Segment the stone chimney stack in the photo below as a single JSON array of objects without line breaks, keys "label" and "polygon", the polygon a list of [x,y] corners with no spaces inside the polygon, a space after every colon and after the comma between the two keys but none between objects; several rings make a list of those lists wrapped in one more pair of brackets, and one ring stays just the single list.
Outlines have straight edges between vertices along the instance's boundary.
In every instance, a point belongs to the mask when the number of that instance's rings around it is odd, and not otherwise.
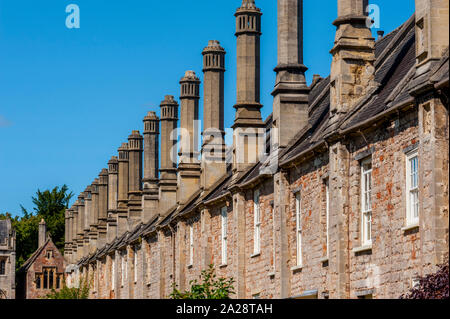
[{"label": "stone chimney stack", "polygon": [[128,205],[128,192],[129,168],[129,164],[128,143],[123,143],[118,150],[119,155],[118,164],[118,200],[117,215],[118,225],[117,236],[121,236],[127,229]]},{"label": "stone chimney stack", "polygon": [[233,125],[234,133],[234,141],[233,172],[235,173],[243,171],[250,166],[257,162],[261,153],[265,151],[264,142],[264,124],[262,120],[260,110],[262,106],[260,103],[260,47],[261,25],[261,13],[260,9],[256,7],[254,0],[243,0],[242,5],[235,13],[236,21],[237,53],[237,101],[235,106],[236,112],[235,121]]},{"label": "stone chimney stack", "polygon": [[149,221],[158,211],[159,190],[158,185],[159,181],[158,177],[159,163],[159,119],[155,112],[149,112],[143,121],[144,123],[144,160],[143,199],[142,203],[143,215],[143,222],[145,223]]},{"label": "stone chimney stack", "polygon": [[108,170],[103,168],[99,175],[98,188],[98,205],[99,209],[98,222],[98,235],[97,248],[101,248],[106,242],[107,220],[107,215],[108,193]]},{"label": "stone chimney stack", "polygon": [[75,216],[74,218],[75,212],[73,204],[69,211],[69,230],[68,228],[69,235],[69,239],[70,255],[68,259],[70,262],[71,263],[72,263],[74,252],[74,228]]},{"label": "stone chimney stack", "polygon": [[72,208],[70,208],[66,210],[65,217],[65,242],[64,255],[66,259],[66,260],[70,261],[71,259],[71,248],[72,240],[71,233],[72,213]]},{"label": "stone chimney stack", "polygon": [[415,0],[416,37],[417,75],[418,76],[427,72],[432,68],[432,64],[441,58],[445,49],[449,46],[449,0]]},{"label": "stone chimney stack", "polygon": [[118,158],[115,156],[113,156],[108,163],[108,207],[107,230],[107,242],[109,243],[116,238],[117,234],[117,212],[118,190]]},{"label": "stone chimney stack", "polygon": [[89,251],[90,253],[94,252],[97,247],[98,233],[98,181],[96,178],[90,186],[88,186],[89,192],[89,211],[88,218],[89,230],[88,234],[89,240]]},{"label": "stone chimney stack", "polygon": [[78,200],[76,200],[72,206],[72,223],[71,227],[72,247],[71,261],[73,264],[76,260],[77,252],[77,243],[78,215]]},{"label": "stone chimney stack", "polygon": [[64,214],[65,218],[65,229],[64,234],[65,238],[64,251],[64,256],[67,260],[69,257],[70,252],[69,243],[70,239],[69,238],[69,232],[70,214],[70,209],[66,209]]},{"label": "stone chimney stack", "polygon": [[224,119],[224,88],[225,56],[226,52],[220,45],[220,41],[212,40],[203,51],[203,61],[204,83],[203,89],[204,93],[203,108],[203,135],[201,170],[202,174],[201,179],[201,186],[205,192],[226,173],[226,160],[225,156],[226,148],[225,144]]},{"label": "stone chimney stack", "polygon": [[277,73],[275,88],[272,94],[274,98],[273,109],[273,144],[274,149],[281,148],[285,148],[291,139],[308,124],[308,102],[309,88],[306,83],[305,74],[306,68],[303,63],[303,0],[278,0],[278,64],[274,71]]},{"label": "stone chimney stack", "polygon": [[370,20],[365,12],[368,4],[368,0],[338,0],[338,17],[333,23],[337,28],[334,46],[330,52],[333,56],[330,78],[331,90],[330,125],[334,124],[348,112],[359,99],[367,94],[374,86],[374,82],[375,40],[372,36],[370,28]]},{"label": "stone chimney stack", "polygon": [[200,188],[200,163],[198,159],[199,155],[198,147],[199,125],[199,101],[200,81],[194,71],[187,71],[180,82],[181,88],[180,98],[181,102],[180,131],[181,137],[179,153],[178,180],[177,203],[183,206],[189,198]]},{"label": "stone chimney stack", "polygon": [[98,238],[98,234],[99,214],[99,189],[98,185],[99,183],[99,179],[95,178],[91,185],[91,192],[92,200],[91,207],[93,214],[93,224],[91,225],[91,229],[96,232]]},{"label": "stone chimney stack", "polygon": [[142,163],[143,159],[142,158],[143,147],[142,142],[143,138],[137,130],[134,130],[128,138],[129,167],[129,180],[128,203],[128,215],[131,229],[133,228],[142,221],[142,170],[143,172]]},{"label": "stone chimney stack", "polygon": [[84,211],[84,204],[85,206],[84,197],[84,193],[80,193],[80,194],[78,197],[78,217],[77,230],[77,234],[80,239],[83,237],[84,221],[84,216],[85,218]]},{"label": "stone chimney stack", "polygon": [[161,214],[165,214],[167,210],[176,205],[177,177],[176,175],[177,167],[176,131],[178,119],[178,104],[171,95],[167,95],[160,105],[161,109],[161,162],[159,187],[160,195],[159,210]]},{"label": "stone chimney stack", "polygon": [[80,193],[78,197],[78,212],[77,233],[77,261],[81,259],[84,255],[84,234],[83,230],[84,226],[84,222],[85,214],[84,215],[85,208],[84,193]]},{"label": "stone chimney stack", "polygon": [[85,196],[85,208],[84,229],[84,247],[86,247],[86,251],[90,251],[92,242],[90,240],[90,229],[91,219],[93,219],[91,205],[92,204],[91,187],[87,186],[84,192]]},{"label": "stone chimney stack", "polygon": [[44,220],[43,218],[39,224],[39,235],[38,239],[39,247],[41,247],[45,244],[46,240],[46,232],[47,232],[46,228],[46,224]]}]

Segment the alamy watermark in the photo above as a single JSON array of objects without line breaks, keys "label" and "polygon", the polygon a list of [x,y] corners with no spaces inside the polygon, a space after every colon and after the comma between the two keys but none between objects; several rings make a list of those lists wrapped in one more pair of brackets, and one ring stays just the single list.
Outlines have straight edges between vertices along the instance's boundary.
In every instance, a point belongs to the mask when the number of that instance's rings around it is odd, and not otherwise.
[{"label": "alamy watermark", "polygon": [[66,7],[65,12],[69,14],[66,18],[65,24],[68,29],[79,29],[80,27],[80,9],[78,5],[74,4],[70,4]]},{"label": "alamy watermark", "polygon": [[380,23],[381,19],[380,8],[378,5],[374,4],[369,4],[366,8],[366,13],[368,14],[368,18],[366,22],[367,27],[370,28],[380,28]]}]

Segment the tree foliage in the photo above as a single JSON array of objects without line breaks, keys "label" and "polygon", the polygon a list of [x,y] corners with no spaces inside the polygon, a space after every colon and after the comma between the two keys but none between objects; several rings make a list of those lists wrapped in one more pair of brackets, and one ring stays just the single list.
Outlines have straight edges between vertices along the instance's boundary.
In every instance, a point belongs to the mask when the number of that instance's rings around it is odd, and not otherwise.
[{"label": "tree foliage", "polygon": [[35,196],[31,197],[34,205],[33,212],[30,212],[22,206],[22,216],[16,216],[13,218],[10,213],[0,214],[0,219],[10,218],[12,222],[12,226],[16,233],[16,269],[18,269],[34,252],[38,247],[38,231],[39,223],[43,218],[47,225],[47,230],[51,235],[54,242],[58,249],[63,250],[64,246],[65,218],[65,209],[69,207],[69,202],[73,195],[69,190],[67,186],[63,185],[62,187],[56,187],[51,190],[37,191]]},{"label": "tree foliage", "polygon": [[436,273],[430,274],[420,278],[419,283],[416,287],[412,288],[408,293],[401,296],[401,299],[449,299],[449,263],[440,265],[438,270]]},{"label": "tree foliage", "polygon": [[92,279],[90,282],[86,279],[81,278],[77,286],[70,288],[64,283],[62,288],[58,291],[52,289],[51,293],[47,294],[43,299],[88,299],[91,286],[92,286]]},{"label": "tree foliage", "polygon": [[197,280],[192,280],[189,285],[191,286],[189,291],[182,292],[178,290],[175,284],[173,286],[173,291],[170,295],[171,299],[229,299],[231,294],[234,294],[234,279],[217,278],[214,267],[213,265],[210,265],[208,269],[201,272],[200,278],[202,282],[198,284]]}]

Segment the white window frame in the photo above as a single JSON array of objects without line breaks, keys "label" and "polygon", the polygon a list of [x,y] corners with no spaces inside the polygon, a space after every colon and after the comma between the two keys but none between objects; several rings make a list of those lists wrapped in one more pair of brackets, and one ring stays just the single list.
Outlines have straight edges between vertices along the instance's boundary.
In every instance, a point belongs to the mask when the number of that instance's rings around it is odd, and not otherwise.
[{"label": "white window frame", "polygon": [[94,285],[93,289],[95,293],[97,290],[97,274],[98,272],[96,268],[98,267],[96,266],[92,266],[93,274],[93,287]]},{"label": "white window frame", "polygon": [[[361,242],[362,246],[370,246],[372,243],[372,184],[372,158],[370,157],[361,162]],[[366,165],[370,165],[370,169],[366,169]]]},{"label": "white window frame", "polygon": [[138,277],[138,249],[136,246],[134,249],[134,281],[136,284]]},{"label": "white window frame", "polygon": [[148,248],[146,249],[147,259],[146,257],[147,262],[143,265],[147,267],[146,270],[146,277],[147,283],[150,283],[151,281],[151,257],[152,259],[151,252],[152,252],[151,247],[149,242],[147,240],[146,244]]},{"label": "white window frame", "polygon": [[226,206],[221,209],[221,261],[222,265],[226,265],[228,256],[227,253],[227,248],[228,228],[228,215],[227,208]]},{"label": "white window frame", "polygon": [[189,227],[189,265],[187,266],[191,266],[193,265],[194,255],[194,237],[193,224],[190,224]]},{"label": "white window frame", "polygon": [[253,254],[255,255],[260,254],[261,246],[260,238],[261,232],[261,220],[260,199],[260,191],[255,189],[254,194],[253,202],[254,204],[254,247]]},{"label": "white window frame", "polygon": [[301,212],[301,195],[298,191],[295,195],[295,209],[296,231],[296,265],[298,266],[302,266],[302,233]]},{"label": "white window frame", "polygon": [[[420,208],[419,193],[419,162],[418,151],[417,149],[407,154],[406,155],[406,226],[418,225],[419,221]],[[411,167],[412,160],[415,160],[415,168]]]},{"label": "white window frame", "polygon": [[126,277],[126,262],[125,260],[126,254],[122,254],[121,259],[121,286],[124,286],[125,281]]},{"label": "white window frame", "polygon": [[115,288],[115,284],[116,268],[116,258],[115,258],[113,259],[112,260],[111,280],[111,284],[112,288],[111,290],[114,290]]},{"label": "white window frame", "polygon": [[329,246],[330,248],[329,242],[330,244],[329,235],[329,231],[330,203],[329,183],[329,179],[328,178],[325,182],[326,200],[326,248],[327,252],[326,253],[326,257],[329,257]]}]

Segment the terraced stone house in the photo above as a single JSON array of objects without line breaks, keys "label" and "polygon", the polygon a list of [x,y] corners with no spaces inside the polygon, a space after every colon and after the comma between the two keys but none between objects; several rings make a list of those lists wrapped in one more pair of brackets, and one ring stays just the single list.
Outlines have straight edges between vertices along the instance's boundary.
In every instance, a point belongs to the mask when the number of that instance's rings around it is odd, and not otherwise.
[{"label": "terraced stone house", "polygon": [[[449,2],[445,0],[415,0],[415,14],[391,33],[373,38],[364,0],[338,0],[338,18],[333,23],[337,29],[334,45],[330,43],[332,59],[329,77],[316,76],[309,86],[305,79],[306,67],[303,60],[303,0],[278,0],[278,61],[273,96],[273,113],[266,119],[261,118],[260,87],[260,50],[262,14],[254,0],[244,0],[235,13],[237,48],[237,94],[234,106],[233,145],[225,146],[224,112],[233,108],[224,104],[225,49],[214,39],[203,49],[203,128],[201,141],[197,140],[201,83],[194,71],[187,71],[180,81],[179,100],[167,94],[161,103],[160,118],[152,111],[144,118],[143,136],[135,129],[110,161],[66,213],[66,234],[65,257],[69,265],[66,269],[69,282],[74,286],[82,275],[93,279],[92,298],[168,298],[174,282],[182,291],[212,263],[219,276],[235,278],[235,298],[397,298],[415,284],[417,277],[433,272],[445,260],[449,245],[448,186],[449,119],[448,115],[449,57],[448,41]],[[183,132],[180,143],[171,139],[171,132],[179,126]]]}]

